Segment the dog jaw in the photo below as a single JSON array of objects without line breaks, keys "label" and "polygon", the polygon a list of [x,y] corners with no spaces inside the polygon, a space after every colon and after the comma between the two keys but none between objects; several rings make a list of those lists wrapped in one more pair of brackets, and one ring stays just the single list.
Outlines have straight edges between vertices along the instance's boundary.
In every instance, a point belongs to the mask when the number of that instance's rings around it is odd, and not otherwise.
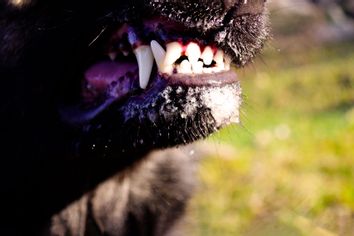
[{"label": "dog jaw", "polygon": [[[239,110],[241,103],[241,89],[235,75],[233,79],[224,84],[214,80],[215,84],[197,84],[207,80],[200,79],[195,75],[188,80],[186,76],[166,76],[167,73],[163,67],[162,73],[151,72],[154,79],[143,79],[143,86],[140,77],[140,87],[146,90],[143,92],[139,92],[138,84],[134,90],[135,95],[127,97],[125,93],[122,99],[114,98],[115,102],[93,119],[82,125],[84,131],[78,142],[82,151],[92,150],[94,155],[112,156],[122,152],[133,153],[136,149],[149,151],[158,148],[162,148],[185,144],[204,138],[231,122],[239,122]],[[226,3],[214,1],[208,3],[183,1],[174,2],[166,1],[157,1],[147,2],[144,7],[150,10],[148,15],[163,17],[184,27],[182,32],[191,32],[208,42],[212,42],[225,52],[236,67],[241,67],[250,62],[259,51],[268,35],[267,18],[264,8],[264,1],[257,1]],[[132,46],[133,52],[137,54],[135,50],[145,43],[135,41],[139,37],[134,34]],[[143,59],[137,61],[140,69],[139,78],[146,67],[142,70]],[[226,81],[226,74],[215,75],[220,81]],[[184,50],[188,59],[188,46],[185,50],[181,48],[179,54]],[[169,43],[168,38],[166,48],[161,49],[169,52]],[[182,74],[192,73],[185,70],[181,70]],[[219,103],[215,99],[214,95],[219,95]],[[188,96],[188,91],[192,91],[193,96]],[[139,14],[147,17],[145,12]],[[111,55],[114,59],[117,55]],[[138,8],[133,11],[142,10]],[[223,103],[221,100],[228,101]]]}]

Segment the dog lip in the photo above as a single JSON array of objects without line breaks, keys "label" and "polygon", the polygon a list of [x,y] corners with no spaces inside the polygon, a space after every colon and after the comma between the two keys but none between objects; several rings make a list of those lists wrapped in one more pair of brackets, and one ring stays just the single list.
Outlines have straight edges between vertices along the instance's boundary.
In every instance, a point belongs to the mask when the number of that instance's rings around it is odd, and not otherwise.
[{"label": "dog lip", "polygon": [[[174,86],[203,87],[218,87],[226,85],[239,83],[237,73],[233,70],[209,74],[192,75],[182,74],[176,74],[172,75],[157,73],[154,77],[153,82],[146,90],[141,90],[135,94],[127,94],[130,96],[123,96],[127,99],[136,99],[140,100],[153,95],[164,89],[168,86]],[[122,104],[122,97],[108,96],[105,99],[91,107],[86,107],[79,104],[75,106],[61,109],[61,115],[63,120],[70,124],[75,125],[86,124],[93,120],[103,112],[116,104]]]},{"label": "dog lip", "polygon": [[162,74],[161,77],[166,80],[171,84],[176,85],[180,84],[190,86],[207,86],[205,85],[214,86],[218,86],[226,84],[235,83],[238,81],[238,77],[236,72],[233,70],[228,70],[230,71],[218,72],[220,73],[202,74],[176,74],[170,75],[166,74]]}]

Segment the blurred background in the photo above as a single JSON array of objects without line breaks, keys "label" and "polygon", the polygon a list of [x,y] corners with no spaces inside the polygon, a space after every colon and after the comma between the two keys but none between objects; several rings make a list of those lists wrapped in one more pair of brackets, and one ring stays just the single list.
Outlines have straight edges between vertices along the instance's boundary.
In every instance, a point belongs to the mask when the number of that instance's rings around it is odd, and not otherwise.
[{"label": "blurred background", "polygon": [[198,147],[205,154],[199,174],[201,182],[196,196],[192,202],[188,221],[191,226],[189,235],[217,236],[238,235],[262,236],[273,235],[315,236],[354,235],[354,0],[274,0],[269,3],[272,29],[272,39],[268,42],[264,51],[253,64],[238,72],[243,84],[244,98],[242,113],[242,124],[228,127],[205,142],[200,143]]}]

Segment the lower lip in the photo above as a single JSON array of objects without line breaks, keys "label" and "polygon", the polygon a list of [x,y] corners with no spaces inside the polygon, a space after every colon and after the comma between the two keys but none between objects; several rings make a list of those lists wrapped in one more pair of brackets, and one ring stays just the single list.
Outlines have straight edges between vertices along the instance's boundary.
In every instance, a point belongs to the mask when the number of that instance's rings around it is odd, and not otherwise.
[{"label": "lower lip", "polygon": [[179,74],[169,75],[163,74],[161,77],[167,80],[168,80],[169,84],[176,84],[176,85],[180,84],[190,86],[219,86],[221,85],[234,83],[238,81],[238,77],[235,71],[231,70],[229,71],[221,72],[217,73],[205,74],[195,74],[191,75],[187,74]]},{"label": "lower lip", "polygon": [[[195,75],[178,74],[170,75],[165,74],[163,75],[159,74],[155,75],[155,78],[150,85],[148,89],[144,90],[140,93],[126,97],[132,104],[145,104],[147,107],[149,102],[158,96],[166,87],[171,86],[203,87],[221,87],[226,86],[229,84],[234,84],[239,83],[237,75],[234,71],[230,70],[230,71],[211,74]],[[70,107],[62,110],[62,118],[70,124],[83,124],[88,122],[93,119],[105,110],[107,110],[112,104],[121,100],[124,96],[121,97],[108,97],[103,103],[91,108],[83,108],[79,106]]]}]

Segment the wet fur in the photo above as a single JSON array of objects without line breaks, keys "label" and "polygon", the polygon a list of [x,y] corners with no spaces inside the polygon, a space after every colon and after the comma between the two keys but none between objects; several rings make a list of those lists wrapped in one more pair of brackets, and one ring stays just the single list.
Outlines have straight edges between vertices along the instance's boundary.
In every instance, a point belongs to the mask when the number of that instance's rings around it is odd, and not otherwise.
[{"label": "wet fur", "polygon": [[[134,22],[147,13],[156,13],[172,18],[207,38],[214,40],[232,56],[235,64],[241,67],[251,60],[261,48],[267,36],[268,30],[262,0],[251,1],[251,9],[246,9],[236,0],[215,1],[172,1],[168,0],[150,1],[106,1],[104,5],[98,1],[61,1],[27,0],[19,7],[6,0],[0,2],[0,71],[1,87],[0,120],[1,150],[0,167],[2,214],[0,221],[0,235],[175,235],[186,204],[193,191],[194,183],[195,160],[182,151],[170,150],[156,152],[152,150],[188,143],[206,136],[218,128],[209,110],[198,109],[186,120],[181,121],[161,119],[156,125],[159,129],[136,130],[136,126],[149,127],[147,121],[138,117],[127,122],[124,115],[118,118],[110,116],[85,126],[71,126],[62,121],[59,111],[61,107],[75,99],[80,87],[80,74],[86,65],[82,63],[87,56],[86,52],[95,53],[100,40],[110,26],[123,21]],[[113,119],[115,126],[110,126]]]}]

